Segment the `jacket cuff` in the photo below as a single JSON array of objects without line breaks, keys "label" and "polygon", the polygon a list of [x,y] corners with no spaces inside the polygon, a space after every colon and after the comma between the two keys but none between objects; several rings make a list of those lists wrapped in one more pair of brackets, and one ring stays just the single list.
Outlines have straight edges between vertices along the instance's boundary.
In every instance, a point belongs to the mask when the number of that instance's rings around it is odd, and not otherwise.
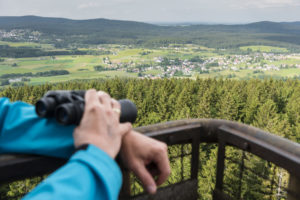
[{"label": "jacket cuff", "polygon": [[[120,169],[116,162],[105,152],[99,148],[91,144],[89,144],[86,149],[79,150],[70,158],[70,162],[74,161],[78,161],[83,163],[91,168],[91,169],[102,182],[106,189],[110,191],[109,193],[112,194],[118,194],[119,192],[116,193],[116,190],[120,191],[121,186],[122,182],[122,174]],[[117,195],[116,197],[112,197],[113,199],[117,199],[118,197]]]}]

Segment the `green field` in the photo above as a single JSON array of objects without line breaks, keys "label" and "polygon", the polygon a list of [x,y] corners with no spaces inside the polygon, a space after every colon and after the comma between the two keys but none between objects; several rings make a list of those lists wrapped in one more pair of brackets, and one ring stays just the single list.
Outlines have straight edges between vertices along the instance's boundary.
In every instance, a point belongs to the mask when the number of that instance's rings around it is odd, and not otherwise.
[{"label": "green field", "polygon": [[31,78],[31,83],[35,85],[37,84],[52,83],[67,81],[72,80],[91,79],[105,78],[124,77],[137,77],[137,73],[129,73],[121,71],[113,71],[97,72],[91,71],[93,72],[76,72],[69,75],[53,76],[49,77],[45,77]]},{"label": "green field", "polygon": [[[118,77],[138,77],[138,72],[134,67],[146,64],[155,68],[150,69],[146,69],[139,74],[143,76],[162,77],[164,73],[163,67],[156,68],[162,64],[158,60],[163,58],[167,58],[172,61],[178,59],[184,62],[194,57],[198,57],[204,60],[228,58],[232,63],[235,57],[224,49],[220,55],[214,49],[190,44],[188,45],[180,45],[176,44],[168,47],[150,49],[144,48],[120,45],[107,45],[91,46],[88,48],[82,48],[79,50],[91,50],[96,51],[99,49],[112,53],[105,55],[72,55],[50,56],[23,58],[2,58],[0,65],[0,76],[7,74],[18,73],[31,73],[35,74],[39,72],[44,72],[52,70],[66,70],[70,73],[67,75],[62,75],[43,77],[28,77],[31,79],[26,83],[35,85],[50,82],[52,83],[80,79],[90,79]],[[239,48],[243,51],[250,49],[254,52],[283,52],[284,59],[280,60],[264,60],[258,61],[268,65],[283,66],[288,66],[280,71],[274,70],[269,70],[256,73],[249,69],[243,69],[246,63],[228,64],[229,69],[236,66],[237,70],[224,69],[216,72],[213,70],[208,73],[200,73],[194,70],[188,75],[186,74],[182,77],[198,77],[203,78],[214,77],[238,79],[269,77],[288,77],[292,78],[300,75],[300,55],[289,55],[286,48],[267,46],[245,46]],[[56,50],[51,44],[25,43],[17,43],[0,41],[0,45],[7,45],[13,47],[32,47],[36,48]],[[104,71],[95,71],[94,67],[100,65],[107,69]],[[257,56],[254,53],[252,57]]]},{"label": "green field", "polygon": [[265,75],[263,76],[269,77],[271,76],[275,78],[283,77],[288,78],[292,78],[295,76],[299,76],[300,74],[300,70],[299,68],[297,69],[283,69],[279,71],[269,71],[261,73],[253,74],[253,71],[251,70],[240,70],[237,72],[232,72],[228,70],[220,72],[211,73],[207,74],[195,74],[194,77],[205,78],[228,78],[228,75],[234,75],[233,79],[237,79],[237,80],[241,79],[252,78],[260,78],[260,76]]},{"label": "green field", "polygon": [[244,46],[239,48],[242,49],[240,50],[247,51],[249,49],[255,52],[266,52],[271,53],[269,52],[279,53],[277,52],[283,53],[281,52],[285,53],[289,51],[285,48],[270,46]]},{"label": "green field", "polygon": [[51,50],[55,49],[53,45],[51,44],[44,44],[29,42],[12,42],[0,41],[0,45],[7,45],[11,47],[28,47],[41,48],[47,50]]}]

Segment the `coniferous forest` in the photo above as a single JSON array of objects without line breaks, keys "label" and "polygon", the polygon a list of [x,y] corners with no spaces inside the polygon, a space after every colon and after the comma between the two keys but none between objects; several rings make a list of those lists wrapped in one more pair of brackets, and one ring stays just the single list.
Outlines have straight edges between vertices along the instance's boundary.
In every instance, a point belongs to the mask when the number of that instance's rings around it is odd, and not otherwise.
[{"label": "coniferous forest", "polygon": [[[8,87],[1,91],[0,96],[4,96],[8,97],[13,101],[21,100],[33,104],[49,90],[80,90],[92,88],[108,92],[111,96],[117,99],[128,98],[135,102],[138,109],[138,117],[134,127],[174,120],[192,118],[217,118],[230,120],[252,125],[266,131],[286,138],[299,143],[300,139],[300,80],[251,80],[245,81],[221,79],[159,79],[155,80],[147,79],[125,79],[115,78],[113,79],[106,79],[83,81],[76,81],[53,84],[48,84],[36,86]],[[282,184],[287,181],[288,177],[282,170],[271,164],[250,155],[246,155],[232,149],[227,149],[228,157],[239,158],[245,155],[248,160],[249,168],[255,171],[261,171],[267,177],[272,179],[274,183],[271,188],[267,182],[249,174],[244,178],[241,190],[243,199],[274,199]],[[214,173],[216,162],[213,162],[217,155],[217,147],[202,145],[201,150],[200,157],[202,164],[199,175],[199,189],[200,199],[211,199],[211,194],[215,182]],[[238,166],[228,164],[224,182],[232,186],[228,190],[234,196],[238,186],[236,184],[237,180]],[[24,187],[10,185],[1,188],[1,195],[6,194],[9,187],[10,194],[15,195],[25,190]],[[176,182],[177,170],[177,165],[171,162],[172,168],[172,172],[170,180]],[[33,184],[29,181],[27,185]]]}]

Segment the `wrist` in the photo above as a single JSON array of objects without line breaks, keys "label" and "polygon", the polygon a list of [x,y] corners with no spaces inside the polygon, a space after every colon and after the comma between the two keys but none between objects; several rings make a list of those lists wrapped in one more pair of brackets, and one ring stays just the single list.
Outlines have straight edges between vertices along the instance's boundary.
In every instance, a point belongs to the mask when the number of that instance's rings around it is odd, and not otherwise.
[{"label": "wrist", "polygon": [[86,143],[87,144],[83,144],[76,147],[73,154],[74,154],[79,151],[82,150],[86,150],[90,144]]},{"label": "wrist", "polygon": [[134,143],[133,140],[135,140],[136,136],[136,134],[140,134],[133,130],[129,131],[122,139],[122,147],[127,145],[128,143],[132,144]]}]

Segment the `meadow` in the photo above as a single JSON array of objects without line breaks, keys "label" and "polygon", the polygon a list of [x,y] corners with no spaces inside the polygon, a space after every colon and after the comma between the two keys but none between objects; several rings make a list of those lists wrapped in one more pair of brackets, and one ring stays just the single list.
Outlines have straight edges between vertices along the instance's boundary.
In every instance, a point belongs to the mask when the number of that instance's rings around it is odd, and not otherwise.
[{"label": "meadow", "polygon": [[[220,78],[243,79],[272,77],[279,78],[292,78],[300,75],[300,55],[291,54],[286,48],[267,46],[248,46],[240,47],[240,54],[234,54],[225,49],[217,49],[191,44],[172,44],[167,47],[151,48],[146,48],[128,45],[105,44],[107,45],[93,45],[83,48],[78,48],[79,51],[92,51],[96,55],[65,55],[19,58],[2,58],[0,65],[0,76],[7,74],[17,74],[45,72],[51,70],[67,70],[70,74],[63,75],[40,77],[35,76],[33,77],[24,76],[27,84],[33,85],[83,79],[91,79],[121,77],[139,77],[150,78],[179,76],[194,78]],[[43,50],[52,51],[61,50],[63,49],[56,49],[52,44],[42,44],[30,42],[10,42],[0,41],[0,45],[6,45],[10,47],[23,47],[38,48]],[[261,57],[259,62],[252,65],[263,66],[261,63],[276,66],[286,65],[287,67],[277,70],[261,70],[255,73],[253,69],[246,68],[243,59]],[[214,62],[220,62],[220,60],[227,62],[226,67],[219,66],[207,68],[207,72],[203,73],[196,70],[204,67]],[[21,78],[5,80],[2,79],[2,86],[22,82]],[[264,54],[276,56],[280,55],[284,59],[271,59],[263,58]],[[101,66],[106,70],[100,71],[95,70],[94,66]],[[97,51],[108,52],[97,56]],[[201,61],[197,62],[191,61],[195,58],[200,58]],[[181,72],[188,69],[188,75]],[[242,61],[235,63],[237,58]],[[68,51],[68,48],[63,50]]]},{"label": "meadow", "polygon": [[288,49],[280,47],[269,46],[265,46],[262,45],[258,46],[244,46],[239,48],[244,51],[248,51],[250,49],[252,51],[269,52],[267,53],[274,52],[272,53],[281,52],[288,52]]}]

